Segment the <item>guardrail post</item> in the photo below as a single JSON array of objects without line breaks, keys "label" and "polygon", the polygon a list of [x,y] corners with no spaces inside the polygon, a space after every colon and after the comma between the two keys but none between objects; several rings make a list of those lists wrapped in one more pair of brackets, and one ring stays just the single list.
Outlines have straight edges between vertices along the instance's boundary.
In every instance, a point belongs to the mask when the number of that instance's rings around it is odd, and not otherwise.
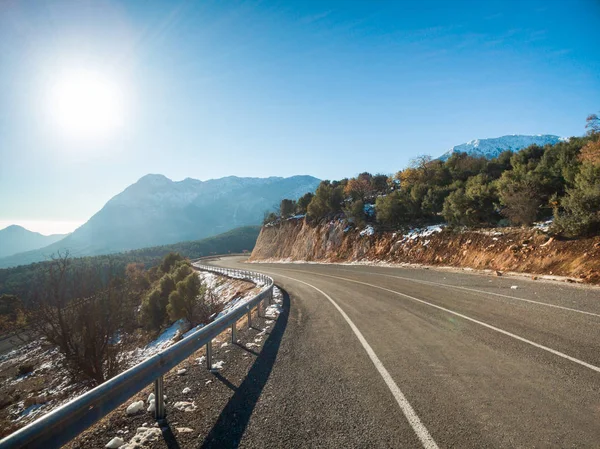
[{"label": "guardrail post", "polygon": [[206,361],[207,369],[210,370],[212,369],[212,340],[206,344]]},{"label": "guardrail post", "polygon": [[252,315],[252,310],[250,307],[247,314],[248,326],[249,330],[252,326],[252,320],[251,313]]},{"label": "guardrail post", "polygon": [[163,379],[162,375],[155,379],[154,387],[154,391],[155,399],[154,397],[155,409],[155,417],[157,420],[161,420],[165,418],[164,390]]},{"label": "guardrail post", "polygon": [[234,344],[237,342],[237,329],[236,322],[234,322],[231,327],[231,343]]}]

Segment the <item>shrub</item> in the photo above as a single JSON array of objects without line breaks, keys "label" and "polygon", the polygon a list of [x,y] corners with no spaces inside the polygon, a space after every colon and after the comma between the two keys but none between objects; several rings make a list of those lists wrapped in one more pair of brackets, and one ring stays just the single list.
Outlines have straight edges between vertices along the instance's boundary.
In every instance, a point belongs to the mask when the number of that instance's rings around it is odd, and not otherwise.
[{"label": "shrub", "polygon": [[331,183],[328,181],[322,181],[318,187],[307,209],[307,213],[310,218],[316,220],[320,220],[334,214],[338,213],[342,211],[342,205],[344,197],[343,192],[344,187],[342,183]]},{"label": "shrub", "polygon": [[296,205],[296,212],[299,214],[306,214],[307,212],[308,206],[313,198],[314,194],[310,192],[308,192],[297,200]]},{"label": "shrub", "polygon": [[280,204],[280,216],[283,218],[287,218],[294,215],[296,208],[296,203],[294,200],[288,199],[283,199]]},{"label": "shrub", "polygon": [[393,227],[399,226],[407,221],[408,213],[406,205],[406,196],[403,191],[396,191],[384,197],[378,197],[376,201],[376,213],[377,221],[385,225]]},{"label": "shrub", "polygon": [[572,237],[592,235],[600,233],[600,165],[595,165],[591,163],[583,163],[580,171],[575,180],[575,186],[567,191],[567,195],[560,200],[560,207],[555,209],[555,217],[554,228],[556,232]]},{"label": "shrub", "polygon": [[192,273],[183,280],[177,284],[176,290],[171,293],[169,297],[169,302],[167,310],[172,321],[183,318],[186,319],[192,327],[202,323],[206,323],[217,309],[218,303],[214,294],[201,281],[196,273]]},{"label": "shrub", "polygon": [[364,204],[362,200],[356,200],[343,207],[343,211],[346,217],[353,223],[357,226],[362,226],[366,223],[365,216]]}]

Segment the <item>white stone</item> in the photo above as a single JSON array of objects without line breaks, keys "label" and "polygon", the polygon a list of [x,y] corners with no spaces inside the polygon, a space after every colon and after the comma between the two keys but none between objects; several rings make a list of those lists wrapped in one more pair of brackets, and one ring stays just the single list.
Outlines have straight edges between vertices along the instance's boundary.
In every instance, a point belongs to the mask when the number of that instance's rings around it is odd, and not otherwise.
[{"label": "white stone", "polygon": [[177,372],[177,375],[181,375],[180,376],[185,374],[188,371],[184,368],[183,369],[179,369]]},{"label": "white stone", "polygon": [[188,433],[193,432],[193,429],[185,427],[180,427],[182,428],[177,428],[175,429],[179,432],[177,433]]},{"label": "white stone", "polygon": [[119,437],[116,437],[112,439],[105,445],[106,448],[111,449],[117,449],[121,446],[125,444],[124,440]]},{"label": "white stone", "polygon": [[191,392],[191,388],[187,387],[185,387],[182,392],[182,394],[189,394]]},{"label": "white stone", "polygon": [[143,409],[145,404],[144,405],[144,401],[136,401],[131,404],[127,407],[126,412],[128,415],[132,415],[137,413]]}]

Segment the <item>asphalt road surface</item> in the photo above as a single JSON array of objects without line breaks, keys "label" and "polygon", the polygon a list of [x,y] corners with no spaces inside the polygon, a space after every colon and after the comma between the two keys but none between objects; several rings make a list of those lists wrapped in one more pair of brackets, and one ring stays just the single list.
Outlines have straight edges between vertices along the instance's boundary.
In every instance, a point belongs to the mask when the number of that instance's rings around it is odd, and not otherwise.
[{"label": "asphalt road surface", "polygon": [[273,367],[239,441],[240,447],[418,447],[441,448],[524,447],[600,447],[600,288],[424,269],[308,264],[245,264],[240,256],[210,262],[216,265],[247,269],[268,274],[289,293],[289,314]]}]

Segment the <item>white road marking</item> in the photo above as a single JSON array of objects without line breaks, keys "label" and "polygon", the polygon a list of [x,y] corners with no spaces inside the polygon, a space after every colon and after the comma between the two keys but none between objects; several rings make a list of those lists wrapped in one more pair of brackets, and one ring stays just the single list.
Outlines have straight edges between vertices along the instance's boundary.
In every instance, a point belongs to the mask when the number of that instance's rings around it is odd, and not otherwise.
[{"label": "white road marking", "polygon": [[[346,278],[335,276],[311,272],[303,272],[304,273],[333,278],[364,285],[390,292],[410,299],[417,302],[439,309],[480,325],[513,338],[563,358],[600,373],[600,367],[591,364],[561,352],[522,337],[484,322],[467,316],[449,309],[414,297],[400,292],[364,282]],[[287,270],[290,271],[301,271],[299,270]]]},{"label": "white road marking", "polygon": [[[527,302],[549,307],[561,309],[593,316],[600,317],[600,314],[580,310],[563,306],[551,304],[533,300],[506,295],[493,292],[489,292],[465,287],[446,284],[423,280],[419,280],[401,276],[365,271],[364,274],[376,275],[381,276],[401,279],[417,283],[443,286],[462,290],[501,297],[515,300]],[[339,269],[342,271],[356,273],[351,270]]]},{"label": "white road marking", "polygon": [[424,448],[431,449],[438,449],[437,445],[428,431],[408,401],[374,351],[357,327],[339,305],[326,293],[313,285],[298,279],[276,273],[269,273],[296,281],[306,285],[314,289],[327,298],[340,313],[351,328],[364,348],[373,363],[385,382],[412,428],[422,443]]}]

